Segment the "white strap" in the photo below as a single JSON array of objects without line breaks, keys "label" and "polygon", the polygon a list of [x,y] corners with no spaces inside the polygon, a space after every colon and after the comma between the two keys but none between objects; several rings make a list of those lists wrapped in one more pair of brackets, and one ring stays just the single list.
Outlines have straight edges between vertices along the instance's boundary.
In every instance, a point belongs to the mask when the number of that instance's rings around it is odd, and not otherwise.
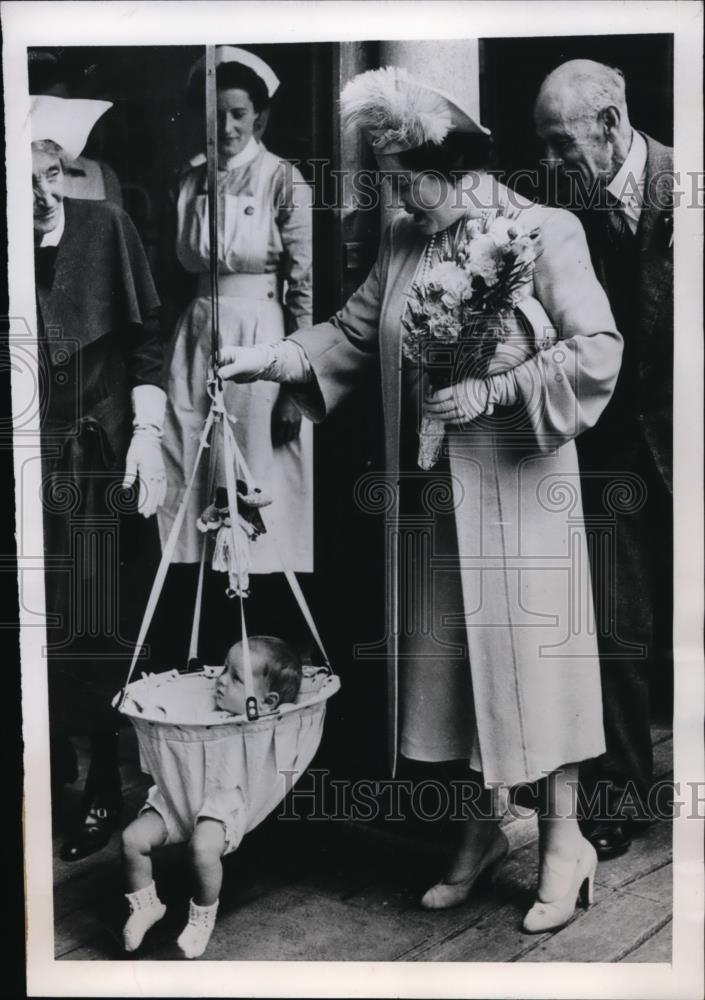
[{"label": "white strap", "polygon": [[127,693],[127,689],[145,641],[163,586],[181,528],[200,463],[214,419],[214,408],[211,406],[201,437],[192,473],[162,553],[162,557],[152,586],[135,647],[132,659],[119,704],[117,710],[121,708]]},{"label": "white strap", "polygon": [[[223,439],[226,488],[230,518],[231,546],[240,583],[243,579],[239,557],[239,549],[236,539],[236,532],[240,530],[236,485],[236,466],[239,470],[239,451],[229,422],[226,418],[223,422]],[[257,703],[255,698],[249,642],[246,628],[244,610],[244,598],[240,587],[240,603],[242,634],[244,683],[246,702],[247,719],[257,719]],[[222,388],[217,388],[216,398],[222,407]]]},{"label": "white strap", "polygon": [[193,661],[198,659],[198,652],[200,625],[202,606],[205,560],[207,540],[207,533],[204,532],[202,540],[198,579],[191,634],[188,658],[189,666]]},{"label": "white strap", "polygon": [[[256,487],[256,483],[234,436],[231,431],[231,438],[234,454],[235,461],[238,468],[238,473],[245,483],[249,491],[253,491]],[[223,413],[227,419],[226,422],[234,426],[237,422],[236,418],[231,417],[224,408]]]},{"label": "white strap", "polygon": [[[203,531],[198,578],[188,658],[188,670],[196,663],[200,664],[198,655],[202,609],[206,554],[208,546],[209,531]],[[208,479],[208,497],[213,499],[216,464],[216,457],[217,433],[220,413],[213,397],[209,391],[214,411],[214,425],[209,448]]]},{"label": "white strap", "polygon": [[[293,571],[284,569],[282,564],[282,569],[301,612],[316,642],[323,657],[325,663],[330,669],[330,662],[306,600],[297,578]],[[281,551],[275,535],[273,535],[274,545],[278,554]]]},{"label": "white strap", "polygon": [[[263,521],[273,540],[273,547],[279,557],[282,569],[298,606],[320,650],[326,665],[330,668],[330,662],[302,590],[293,571],[286,569],[281,561],[281,551],[276,534],[272,529],[267,527],[264,516]],[[235,460],[235,464],[242,472],[249,489],[253,489],[254,481],[232,431],[228,420],[224,420],[224,427],[228,429],[224,433],[230,440]],[[226,453],[226,470],[229,464]],[[232,503],[229,496],[229,505]]]},{"label": "white strap", "polygon": [[254,686],[249,641],[246,625],[244,609],[244,599],[241,592],[240,597],[241,639],[243,650],[243,660],[246,714],[248,719],[252,721],[256,720],[259,714],[257,701],[254,692]]}]

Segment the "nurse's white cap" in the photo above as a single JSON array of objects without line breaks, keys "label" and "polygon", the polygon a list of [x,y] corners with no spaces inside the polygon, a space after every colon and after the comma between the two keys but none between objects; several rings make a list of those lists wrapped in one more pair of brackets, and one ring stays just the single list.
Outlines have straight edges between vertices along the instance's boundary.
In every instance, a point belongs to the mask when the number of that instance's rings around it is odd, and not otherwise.
[{"label": "nurse's white cap", "polygon": [[[227,63],[239,63],[251,69],[265,84],[269,98],[273,97],[279,86],[279,80],[267,63],[254,54],[242,48],[231,46],[216,46],[215,61],[216,66]],[[189,86],[195,73],[205,71],[205,56],[201,56],[193,65],[190,70],[187,85]]]},{"label": "nurse's white cap", "polygon": [[32,141],[51,140],[61,147],[70,158],[75,159],[80,156],[86,144],[89,134],[100,117],[112,106],[112,102],[83,99],[73,99],[44,95],[31,96],[30,115]]}]

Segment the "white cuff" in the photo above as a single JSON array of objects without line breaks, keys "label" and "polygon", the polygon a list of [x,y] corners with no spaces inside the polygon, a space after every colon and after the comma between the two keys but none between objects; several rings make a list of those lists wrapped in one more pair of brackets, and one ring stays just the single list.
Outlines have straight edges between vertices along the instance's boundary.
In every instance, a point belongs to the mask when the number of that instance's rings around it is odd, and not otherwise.
[{"label": "white cuff", "polygon": [[133,428],[149,426],[154,427],[161,433],[163,429],[166,403],[166,393],[156,385],[148,384],[134,386],[131,394],[134,417],[133,422]]},{"label": "white cuff", "polygon": [[515,375],[513,370],[509,370],[489,377],[485,380],[488,387],[488,400],[485,412],[490,415],[496,406],[508,406],[516,403],[518,396],[518,389]]},{"label": "white cuff", "polygon": [[265,370],[264,378],[277,382],[293,385],[305,384],[311,378],[311,366],[302,347],[294,341],[286,340],[270,345],[271,349],[270,361]]},{"label": "white cuff", "polygon": [[534,345],[537,351],[549,348],[559,339],[557,330],[540,301],[532,296],[527,296],[516,303],[515,309],[520,312],[528,323],[533,333]]}]

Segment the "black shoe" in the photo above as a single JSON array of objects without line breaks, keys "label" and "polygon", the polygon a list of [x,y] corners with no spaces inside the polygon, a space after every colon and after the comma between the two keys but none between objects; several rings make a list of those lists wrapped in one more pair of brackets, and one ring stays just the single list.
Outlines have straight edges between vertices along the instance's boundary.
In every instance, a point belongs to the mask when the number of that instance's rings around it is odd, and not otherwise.
[{"label": "black shoe", "polygon": [[600,861],[608,860],[619,856],[625,853],[631,845],[631,838],[623,824],[615,820],[609,820],[601,823],[587,824],[582,825],[582,831],[585,838],[592,844]]},{"label": "black shoe", "polygon": [[60,859],[67,862],[80,860],[104,848],[109,842],[112,834],[117,826],[121,810],[121,802],[116,801],[107,805],[97,799],[91,806],[78,827],[66,837],[60,852]]}]

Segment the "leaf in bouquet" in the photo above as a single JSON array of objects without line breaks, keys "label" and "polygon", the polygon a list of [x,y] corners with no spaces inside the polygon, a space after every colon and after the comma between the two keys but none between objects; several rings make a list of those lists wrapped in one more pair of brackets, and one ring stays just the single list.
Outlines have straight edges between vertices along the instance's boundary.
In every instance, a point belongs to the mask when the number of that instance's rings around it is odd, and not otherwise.
[{"label": "leaf in bouquet", "polygon": [[413,324],[417,327],[423,327],[428,321],[428,310],[423,303],[418,307],[411,305],[409,307],[409,311]]},{"label": "leaf in bouquet", "polygon": [[440,314],[433,317],[430,323],[430,329],[431,335],[434,341],[451,342],[457,339],[457,325],[454,319],[447,314]]},{"label": "leaf in bouquet", "polygon": [[419,341],[415,338],[410,339],[406,338],[402,338],[402,353],[406,359],[412,362],[418,362],[421,356],[421,353]]},{"label": "leaf in bouquet", "polygon": [[460,328],[454,323],[449,322],[437,328],[435,339],[440,342],[446,344],[453,344],[457,342],[459,338]]},{"label": "leaf in bouquet", "polygon": [[499,314],[475,313],[469,328],[469,335],[465,341],[468,363],[472,365],[472,371],[467,372],[474,377],[485,377],[498,344],[504,341],[506,335]]}]

